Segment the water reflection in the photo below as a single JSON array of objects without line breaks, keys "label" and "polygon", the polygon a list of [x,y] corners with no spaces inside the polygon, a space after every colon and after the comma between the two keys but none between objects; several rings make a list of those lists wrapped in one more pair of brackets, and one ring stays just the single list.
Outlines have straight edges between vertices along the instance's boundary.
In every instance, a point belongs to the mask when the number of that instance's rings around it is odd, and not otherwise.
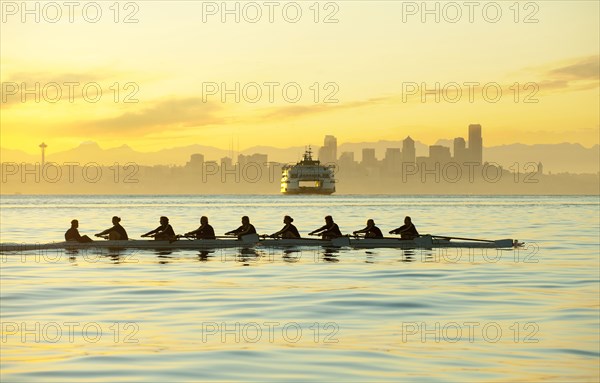
[{"label": "water reflection", "polygon": [[262,251],[257,250],[254,248],[240,248],[237,257],[236,261],[242,263],[243,266],[250,266],[250,264],[259,262],[261,257]]},{"label": "water reflection", "polygon": [[283,250],[283,253],[282,258],[284,262],[291,263],[295,263],[299,262],[302,257],[302,253],[299,249],[295,248],[291,248]]},{"label": "water reflection", "polygon": [[211,258],[213,257],[212,253],[216,252],[213,250],[200,250],[198,254],[198,260],[201,262],[206,262]]},{"label": "water reflection", "polygon": [[[68,262],[78,265],[78,262],[91,263],[97,263],[105,259],[114,264],[118,264],[128,262],[139,262],[134,256],[139,251],[134,249],[114,248],[104,248],[78,249],[73,247],[64,249],[64,254],[68,258]],[[44,259],[48,258],[45,254]]]},{"label": "water reflection", "polygon": [[335,263],[339,262],[338,255],[336,255],[340,252],[339,248],[332,248],[327,247],[323,248],[323,253],[322,260],[326,262]]},{"label": "water reflection", "polygon": [[167,264],[171,262],[174,257],[170,256],[174,252],[171,250],[163,250],[157,249],[153,252],[157,257],[159,259],[158,262],[160,264]]},{"label": "water reflection", "polygon": [[374,255],[378,254],[375,252],[369,251],[365,251],[366,256],[365,263],[372,264],[376,263]]}]

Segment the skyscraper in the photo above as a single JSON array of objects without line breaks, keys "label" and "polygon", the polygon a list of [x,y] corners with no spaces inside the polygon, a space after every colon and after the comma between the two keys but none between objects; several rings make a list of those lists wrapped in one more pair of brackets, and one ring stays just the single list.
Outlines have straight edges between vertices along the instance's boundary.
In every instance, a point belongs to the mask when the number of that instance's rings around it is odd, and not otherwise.
[{"label": "skyscraper", "polygon": [[371,148],[363,148],[362,151],[362,160],[361,165],[369,167],[373,167],[377,166],[377,160],[375,154],[375,149]]},{"label": "skyscraper", "polygon": [[429,158],[432,163],[436,163],[443,164],[450,162],[451,158],[450,153],[450,148],[445,146],[437,145],[429,146]]},{"label": "skyscraper", "polygon": [[459,164],[464,164],[462,163],[468,161],[467,157],[466,144],[465,139],[461,137],[458,137],[454,139],[454,161]]},{"label": "skyscraper", "polygon": [[480,124],[470,124],[469,128],[468,151],[470,160],[477,163],[482,164],[482,128]]},{"label": "skyscraper", "polygon": [[415,143],[413,139],[409,136],[403,141],[403,145],[401,153],[402,153],[402,162],[409,163],[414,163],[416,158]]},{"label": "skyscraper", "polygon": [[383,162],[384,167],[385,171],[389,174],[393,174],[401,172],[402,165],[401,148],[387,148],[385,154]]},{"label": "skyscraper", "polygon": [[324,141],[324,145],[319,149],[318,156],[319,160],[324,164],[331,163],[335,163],[337,160],[337,138],[331,135],[326,135]]}]

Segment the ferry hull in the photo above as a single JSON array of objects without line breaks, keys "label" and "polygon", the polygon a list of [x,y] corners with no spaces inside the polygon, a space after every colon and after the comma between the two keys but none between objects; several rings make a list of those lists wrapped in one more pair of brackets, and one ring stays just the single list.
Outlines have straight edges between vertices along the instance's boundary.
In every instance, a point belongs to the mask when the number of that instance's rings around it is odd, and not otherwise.
[{"label": "ferry hull", "polygon": [[311,194],[324,195],[330,195],[334,193],[336,189],[330,190],[315,188],[300,188],[298,189],[292,189],[294,190],[287,189],[284,191],[282,191],[282,194],[287,195]]}]

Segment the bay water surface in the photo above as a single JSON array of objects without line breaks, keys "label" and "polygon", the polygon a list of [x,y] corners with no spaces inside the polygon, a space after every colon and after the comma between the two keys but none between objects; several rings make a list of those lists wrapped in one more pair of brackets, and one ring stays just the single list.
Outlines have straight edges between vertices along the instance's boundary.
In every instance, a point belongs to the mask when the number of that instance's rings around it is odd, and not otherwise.
[{"label": "bay water surface", "polygon": [[41,250],[0,254],[1,382],[278,381],[324,381],[489,382],[526,381],[595,382],[599,381],[600,316],[600,204],[598,196],[93,196],[1,196],[0,233],[1,243],[40,243],[61,241],[71,219],[79,219],[81,234],[92,235],[111,226],[111,217],[117,214],[132,239],[158,226],[159,216],[167,215],[177,234],[198,228],[200,215],[208,216],[218,235],[238,227],[241,215],[248,215],[260,234],[269,234],[281,229],[283,216],[290,215],[303,236],[324,224],[323,217],[331,214],[345,234],[362,228],[371,217],[385,233],[401,225],[405,215],[410,215],[421,233],[490,239],[514,238],[526,243],[520,250],[431,249],[427,250],[325,248],[178,250]]}]

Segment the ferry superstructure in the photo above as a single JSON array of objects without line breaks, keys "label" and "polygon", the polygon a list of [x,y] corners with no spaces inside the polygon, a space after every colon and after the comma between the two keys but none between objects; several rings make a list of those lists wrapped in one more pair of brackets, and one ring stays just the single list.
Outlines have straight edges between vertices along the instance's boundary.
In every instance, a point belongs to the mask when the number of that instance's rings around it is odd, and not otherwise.
[{"label": "ferry superstructure", "polygon": [[282,168],[281,189],[281,194],[317,194],[330,195],[336,191],[335,182],[335,165],[322,165],[319,160],[313,160],[310,145],[304,153],[302,160],[293,165],[286,165]]}]

